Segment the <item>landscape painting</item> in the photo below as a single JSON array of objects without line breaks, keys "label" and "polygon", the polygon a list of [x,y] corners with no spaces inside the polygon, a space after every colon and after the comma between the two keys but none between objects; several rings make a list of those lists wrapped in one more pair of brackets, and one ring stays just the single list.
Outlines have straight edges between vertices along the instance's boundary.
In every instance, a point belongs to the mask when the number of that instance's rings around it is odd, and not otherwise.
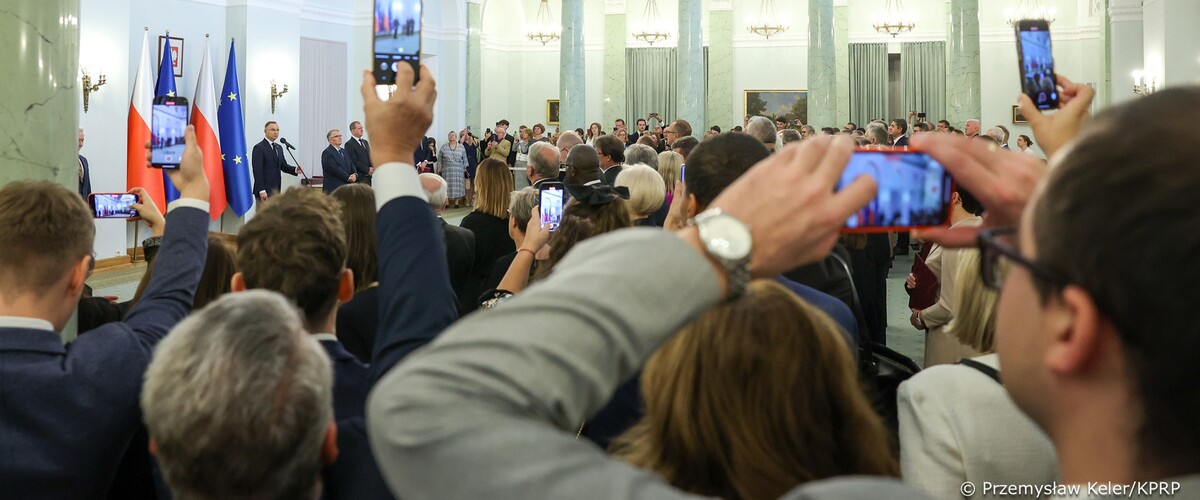
[{"label": "landscape painting", "polygon": [[807,109],[807,90],[745,90],[745,113],[750,116],[763,116],[773,119],[784,117],[789,120],[799,119],[804,124],[808,124]]}]

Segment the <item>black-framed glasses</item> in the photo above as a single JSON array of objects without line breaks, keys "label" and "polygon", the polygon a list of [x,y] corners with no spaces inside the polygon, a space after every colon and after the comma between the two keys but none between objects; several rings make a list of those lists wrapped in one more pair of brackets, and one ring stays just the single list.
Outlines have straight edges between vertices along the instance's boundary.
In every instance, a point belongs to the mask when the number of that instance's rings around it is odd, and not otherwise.
[{"label": "black-framed glasses", "polygon": [[1020,253],[1017,242],[1017,229],[1013,227],[994,227],[981,230],[977,238],[980,255],[980,272],[983,283],[990,288],[997,290],[1002,288],[1007,272],[1006,267],[1000,264],[1000,258],[1004,257],[1010,261],[1029,270],[1034,277],[1051,285],[1062,286],[1068,284],[1069,280],[1058,273],[1049,270]]}]

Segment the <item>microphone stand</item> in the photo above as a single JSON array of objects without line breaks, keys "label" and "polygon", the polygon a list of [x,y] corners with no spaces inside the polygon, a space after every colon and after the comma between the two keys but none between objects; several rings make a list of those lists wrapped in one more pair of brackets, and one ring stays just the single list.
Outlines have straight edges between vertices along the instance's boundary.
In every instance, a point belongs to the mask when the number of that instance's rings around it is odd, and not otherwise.
[{"label": "microphone stand", "polygon": [[293,148],[289,145],[286,149],[294,162],[298,168],[303,178],[301,181],[302,186],[311,186],[311,179],[306,175],[298,161],[294,155]]}]

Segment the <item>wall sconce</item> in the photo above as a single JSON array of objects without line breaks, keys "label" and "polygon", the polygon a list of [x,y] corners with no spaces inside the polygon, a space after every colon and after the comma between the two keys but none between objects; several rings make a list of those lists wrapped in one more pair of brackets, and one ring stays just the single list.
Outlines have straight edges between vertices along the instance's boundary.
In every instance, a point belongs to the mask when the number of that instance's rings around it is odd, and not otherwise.
[{"label": "wall sconce", "polygon": [[1141,70],[1138,70],[1133,72],[1134,85],[1133,90],[1136,95],[1144,96],[1156,92],[1157,88],[1157,80],[1155,76],[1147,74]]},{"label": "wall sconce", "polygon": [[100,74],[97,81],[93,82],[85,67],[82,70],[82,85],[84,112],[88,112],[90,94],[98,91],[100,87],[106,83],[106,77],[104,74]]},{"label": "wall sconce", "polygon": [[287,93],[288,89],[287,84],[284,84],[281,91],[277,90],[277,86],[275,80],[271,80],[271,111],[274,115],[276,108],[276,100],[286,93]]}]

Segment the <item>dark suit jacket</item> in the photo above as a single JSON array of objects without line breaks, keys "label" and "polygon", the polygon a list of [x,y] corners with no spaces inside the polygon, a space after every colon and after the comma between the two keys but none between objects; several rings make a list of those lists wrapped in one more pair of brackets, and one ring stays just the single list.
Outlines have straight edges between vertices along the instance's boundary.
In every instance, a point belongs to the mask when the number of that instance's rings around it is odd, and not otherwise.
[{"label": "dark suit jacket", "polygon": [[909,138],[906,136],[900,136],[893,144],[893,146],[898,147],[904,147],[909,145]]},{"label": "dark suit jacket", "polygon": [[338,187],[345,184],[350,183],[349,176],[354,172],[347,156],[341,154],[331,144],[322,153],[321,161],[324,174],[323,189],[326,194],[330,193]]},{"label": "dark suit jacket", "polygon": [[265,138],[254,146],[252,152],[252,170],[254,181],[252,192],[253,198],[257,200],[259,191],[267,191],[269,197],[281,191],[281,172],[285,172],[293,176],[297,175],[296,167],[288,165],[283,156],[277,155],[269,142]]},{"label": "dark suit jacket", "polygon": [[475,261],[475,251],[476,239],[474,234],[471,230],[449,224],[439,217],[444,236],[450,281],[456,296],[461,304],[465,304],[469,301],[474,301],[475,297],[466,297],[465,294]]},{"label": "dark suit jacket", "polygon": [[[508,224],[506,220],[478,211],[473,211],[463,218],[460,227],[471,230],[475,237],[475,263],[472,267],[472,272],[465,293],[467,297],[477,298],[483,290],[482,285],[491,272],[496,262],[499,258],[516,250],[515,245],[508,233]],[[466,310],[474,310],[478,304],[477,299],[462,304]]]},{"label": "dark suit jacket", "polygon": [[362,142],[365,146],[361,145],[355,138],[351,137],[344,145],[354,171],[358,176],[358,182],[363,183],[370,184],[371,179],[369,173],[372,166],[370,158],[370,143],[364,139]]},{"label": "dark suit jacket", "polygon": [[352,300],[338,308],[336,323],[336,330],[338,338],[344,348],[364,363],[370,364],[372,357],[372,351],[376,337],[378,317],[378,286],[366,289],[354,295]]},{"label": "dark suit jacket", "polygon": [[82,164],[83,176],[79,183],[79,193],[84,200],[88,202],[88,196],[91,194],[92,190],[90,175],[90,169],[88,161],[84,156],[79,155],[77,160]]},{"label": "dark suit jacket", "polygon": [[369,388],[369,374],[367,366],[342,346],[340,342],[331,340],[321,340],[320,343],[331,359],[335,377],[333,389],[335,420],[344,420],[355,417],[363,417],[365,413],[365,405]]},{"label": "dark suit jacket", "polygon": [[623,169],[623,165],[614,165],[607,170],[603,172],[604,182],[609,185],[615,185],[615,181],[617,176]]},{"label": "dark suit jacket", "polygon": [[[457,319],[444,246],[438,243],[437,235],[441,233],[440,225],[426,201],[413,197],[402,197],[390,201],[380,210],[376,222],[379,250],[379,338],[374,347],[370,384],[374,383],[404,357],[427,343]],[[365,418],[358,417],[338,422],[338,460],[323,470],[326,499],[393,499],[373,459],[365,429]]]},{"label": "dark suit jacket", "polygon": [[142,424],[139,400],[144,373],[157,343],[190,311],[193,294],[201,274],[207,252],[208,213],[184,206],[169,213],[157,265],[140,302],[130,311],[123,322],[108,324],[82,335],[65,347],[56,332],[16,328],[0,328],[0,430],[0,498],[95,498],[106,496],[121,458]]}]

